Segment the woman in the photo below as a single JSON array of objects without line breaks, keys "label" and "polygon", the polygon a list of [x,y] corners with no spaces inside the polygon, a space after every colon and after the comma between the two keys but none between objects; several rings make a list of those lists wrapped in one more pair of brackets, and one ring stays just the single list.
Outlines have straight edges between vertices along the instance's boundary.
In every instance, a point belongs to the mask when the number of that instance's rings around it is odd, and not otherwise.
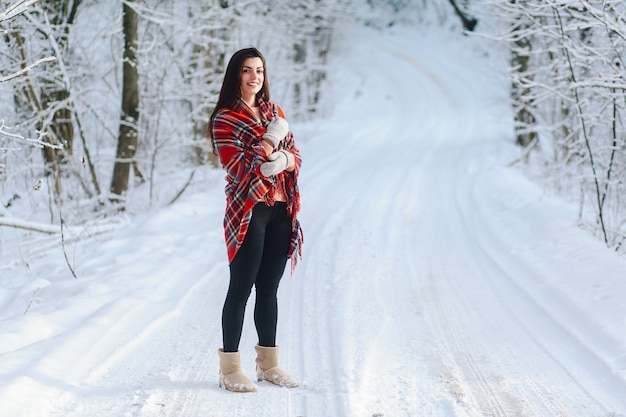
[{"label": "woman", "polygon": [[224,223],[226,244],[230,271],[230,282],[222,313],[223,348],[218,350],[220,361],[220,387],[230,391],[243,392],[256,391],[257,387],[241,371],[239,346],[243,325],[245,309],[252,287],[256,288],[254,319],[258,337],[256,368],[258,381],[266,380],[277,385],[291,388],[299,386],[297,381],[279,367],[276,342],[277,312],[277,290],[288,259],[292,259],[292,272],[297,256],[301,256],[302,232],[296,216],[300,208],[300,200],[297,182],[301,159],[282,109],[270,101],[265,59],[256,48],[246,48],[235,53],[228,64],[218,101],[209,121],[209,130],[214,149],[222,166],[226,171],[226,209]]}]

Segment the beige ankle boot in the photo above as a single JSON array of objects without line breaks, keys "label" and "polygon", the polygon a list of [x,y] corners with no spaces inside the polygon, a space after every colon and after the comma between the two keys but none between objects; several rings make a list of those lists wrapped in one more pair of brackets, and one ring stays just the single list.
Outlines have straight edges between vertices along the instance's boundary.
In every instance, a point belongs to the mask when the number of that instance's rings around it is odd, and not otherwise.
[{"label": "beige ankle boot", "polygon": [[292,388],[298,387],[298,382],[287,373],[280,368],[278,364],[278,357],[279,351],[278,347],[265,347],[257,345],[255,348],[257,355],[256,363],[257,377],[258,381],[262,381],[264,380],[283,387]]},{"label": "beige ankle boot", "polygon": [[258,389],[257,385],[250,381],[241,370],[240,361],[240,352],[223,352],[223,348],[218,350],[220,362],[219,386],[227,390],[235,392],[254,392]]}]

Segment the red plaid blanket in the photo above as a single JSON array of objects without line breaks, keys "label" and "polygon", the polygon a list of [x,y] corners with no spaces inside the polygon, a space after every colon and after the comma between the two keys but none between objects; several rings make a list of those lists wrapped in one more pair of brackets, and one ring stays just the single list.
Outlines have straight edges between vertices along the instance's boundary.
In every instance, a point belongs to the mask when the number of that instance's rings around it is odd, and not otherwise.
[{"label": "red plaid blanket", "polygon": [[258,119],[247,105],[240,99],[232,109],[222,109],[217,113],[211,126],[212,132],[213,146],[226,173],[226,208],[224,220],[225,237],[229,262],[233,260],[246,235],[254,205],[260,201],[270,206],[274,205],[274,194],[277,187],[283,185],[287,195],[287,210],[292,219],[292,237],[288,255],[292,263],[292,273],[298,258],[302,255],[303,233],[297,215],[300,209],[300,197],[297,181],[301,164],[301,158],[291,132],[280,143],[278,149],[286,149],[294,155],[297,166],[293,172],[284,171],[271,178],[264,177],[259,170],[260,165],[267,160],[261,144],[261,139],[266,130],[269,121],[276,117],[285,117],[282,109],[274,103],[262,101],[259,102],[262,120]]}]

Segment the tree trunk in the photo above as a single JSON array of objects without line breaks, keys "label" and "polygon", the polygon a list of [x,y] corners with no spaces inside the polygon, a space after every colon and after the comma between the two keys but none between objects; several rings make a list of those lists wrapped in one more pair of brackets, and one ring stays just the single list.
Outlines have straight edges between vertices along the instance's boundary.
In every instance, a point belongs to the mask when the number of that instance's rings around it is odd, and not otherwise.
[{"label": "tree trunk", "polygon": [[526,38],[522,38],[514,42],[516,46],[512,51],[511,62],[512,60],[512,66],[519,75],[518,77],[513,77],[511,94],[517,109],[515,113],[516,137],[516,143],[523,147],[530,145],[537,137],[534,130],[536,121],[532,111],[533,104],[529,101],[528,96],[530,92],[528,86],[521,81],[527,75],[529,67],[529,57],[528,52],[531,46],[530,41]]},{"label": "tree trunk", "polygon": [[[49,130],[50,136],[53,144],[62,145],[64,149],[57,149],[46,147],[43,148],[44,157],[47,164],[62,163],[65,161],[65,154],[71,155],[73,151],[74,133],[74,128],[72,120],[72,112],[69,106],[64,106],[56,111],[53,115]],[[41,98],[44,108],[56,102],[69,100],[70,93],[65,89],[54,91],[42,92]]]},{"label": "tree trunk", "polygon": [[[53,165],[64,161],[65,155],[73,153],[74,129],[72,118],[70,92],[55,79],[43,80],[45,86],[41,93],[41,101],[44,109],[59,102],[64,103],[53,115],[49,131],[51,141],[55,144],[61,144],[64,149],[43,148],[44,159],[47,165]],[[52,55],[55,55],[54,43],[63,54],[67,51],[70,26],[74,23],[78,7],[82,0],[47,0],[42,2],[42,6],[49,17],[51,26],[47,35],[51,37],[49,41]]]},{"label": "tree trunk", "polygon": [[130,5],[135,0],[127,0],[123,5],[123,31],[124,37],[123,70],[122,107],[117,149],[112,181],[110,191],[115,195],[120,196],[127,191],[128,187],[130,170],[135,155],[138,142],[137,125],[139,114],[138,106],[139,102],[137,59],[137,45],[138,35],[137,31],[138,19],[136,12]]}]

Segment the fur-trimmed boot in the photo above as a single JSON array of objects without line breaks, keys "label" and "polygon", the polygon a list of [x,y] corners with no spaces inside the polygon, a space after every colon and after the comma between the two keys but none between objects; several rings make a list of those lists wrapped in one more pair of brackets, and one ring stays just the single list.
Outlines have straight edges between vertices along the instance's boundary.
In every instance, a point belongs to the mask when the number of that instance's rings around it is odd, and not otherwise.
[{"label": "fur-trimmed boot", "polygon": [[249,380],[241,370],[240,352],[225,352],[220,348],[218,351],[220,362],[219,385],[220,387],[233,392],[253,392],[257,391],[258,386]]},{"label": "fur-trimmed boot", "polygon": [[257,345],[256,344],[255,349],[257,353],[256,364],[257,378],[259,382],[264,380],[283,387],[292,388],[298,387],[298,382],[279,367],[278,361],[279,347],[265,347]]}]

